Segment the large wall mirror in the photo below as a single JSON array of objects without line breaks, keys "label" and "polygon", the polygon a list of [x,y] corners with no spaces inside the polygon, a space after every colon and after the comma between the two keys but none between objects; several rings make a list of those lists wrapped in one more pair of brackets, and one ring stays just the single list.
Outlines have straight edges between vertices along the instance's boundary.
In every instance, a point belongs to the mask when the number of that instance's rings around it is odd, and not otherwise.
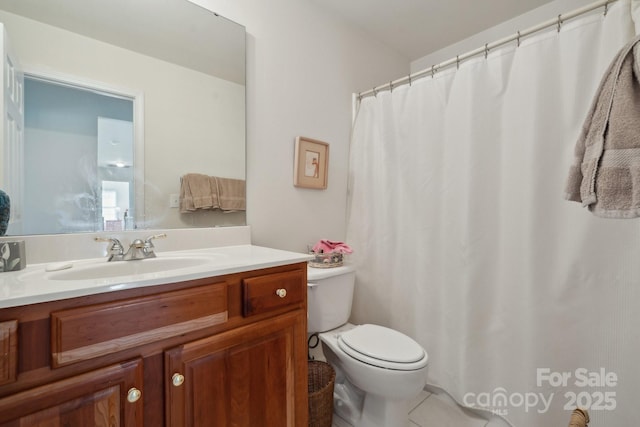
[{"label": "large wall mirror", "polygon": [[[242,202],[227,210],[208,205],[187,209],[181,204],[186,195],[183,177],[204,176],[232,183],[224,191],[235,191],[234,200],[244,198],[245,160],[245,28],[186,0],[0,0],[4,70],[2,138],[0,157],[0,188],[11,197],[11,218],[6,235],[50,234],[138,229],[228,226],[247,224]],[[214,179],[208,189],[192,188],[193,192],[216,191]]]}]

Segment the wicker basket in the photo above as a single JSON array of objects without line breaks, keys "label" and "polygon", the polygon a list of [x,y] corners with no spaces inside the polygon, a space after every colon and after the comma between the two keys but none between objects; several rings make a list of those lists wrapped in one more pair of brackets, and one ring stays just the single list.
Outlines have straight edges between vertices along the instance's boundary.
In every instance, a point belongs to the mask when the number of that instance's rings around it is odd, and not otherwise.
[{"label": "wicker basket", "polygon": [[308,361],[308,387],[309,423],[309,427],[331,427],[333,414],[333,395],[335,379],[335,371],[328,363],[320,361]]},{"label": "wicker basket", "polygon": [[343,265],[343,259],[344,257],[342,253],[316,253],[310,250],[310,255],[314,255],[314,259],[308,261],[309,266],[316,268],[326,268],[337,267]]},{"label": "wicker basket", "polygon": [[589,415],[587,410],[585,409],[576,408],[573,412],[569,423],[569,427],[586,427],[590,421]]}]

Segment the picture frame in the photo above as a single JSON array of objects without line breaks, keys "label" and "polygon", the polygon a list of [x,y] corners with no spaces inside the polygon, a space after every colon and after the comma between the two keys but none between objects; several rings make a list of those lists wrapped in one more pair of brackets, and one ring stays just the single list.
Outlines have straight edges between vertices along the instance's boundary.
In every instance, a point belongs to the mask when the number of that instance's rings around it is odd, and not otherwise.
[{"label": "picture frame", "polygon": [[298,136],[295,142],[294,167],[294,186],[303,188],[318,189],[326,189],[328,182],[329,143],[305,137]]}]

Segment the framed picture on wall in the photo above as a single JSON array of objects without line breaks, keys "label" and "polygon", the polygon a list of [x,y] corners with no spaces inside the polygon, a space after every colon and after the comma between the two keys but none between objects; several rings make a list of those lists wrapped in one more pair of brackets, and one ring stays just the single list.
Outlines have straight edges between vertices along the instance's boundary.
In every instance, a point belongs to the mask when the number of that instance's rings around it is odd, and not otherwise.
[{"label": "framed picture on wall", "polygon": [[326,189],[328,181],[328,172],[329,144],[325,142],[304,137],[297,137],[295,143],[294,186],[298,187],[316,189]]}]

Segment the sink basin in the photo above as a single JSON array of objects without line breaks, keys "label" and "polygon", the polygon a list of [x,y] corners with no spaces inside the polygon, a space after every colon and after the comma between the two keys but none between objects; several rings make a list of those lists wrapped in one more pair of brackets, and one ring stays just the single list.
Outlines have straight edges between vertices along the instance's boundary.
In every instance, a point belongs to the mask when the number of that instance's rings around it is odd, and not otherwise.
[{"label": "sink basin", "polygon": [[202,256],[198,257],[160,257],[141,260],[93,263],[92,264],[75,266],[70,269],[52,273],[49,277],[50,280],[86,280],[155,273],[161,273],[172,270],[191,268],[211,263],[217,258],[212,256]]}]

